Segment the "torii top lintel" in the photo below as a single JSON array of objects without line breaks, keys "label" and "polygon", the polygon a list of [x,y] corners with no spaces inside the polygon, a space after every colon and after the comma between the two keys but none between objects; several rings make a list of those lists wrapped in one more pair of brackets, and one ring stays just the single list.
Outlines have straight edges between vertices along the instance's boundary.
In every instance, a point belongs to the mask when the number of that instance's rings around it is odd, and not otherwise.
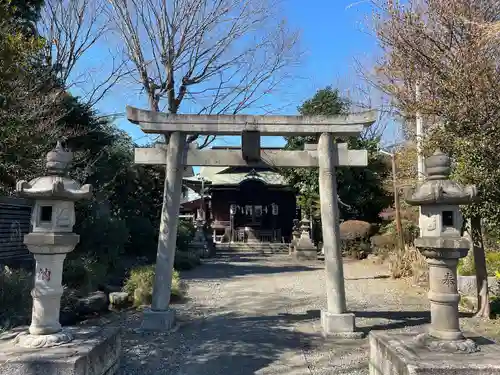
[{"label": "torii top lintel", "polygon": [[342,116],[271,116],[249,115],[206,115],[170,114],[145,110],[127,106],[126,110],[128,121],[140,125],[143,132],[156,134],[169,133],[177,131],[193,134],[216,135],[239,135],[245,132],[258,132],[268,135],[311,135],[321,133],[330,133],[342,136],[356,136],[376,121],[377,111],[373,110]]}]

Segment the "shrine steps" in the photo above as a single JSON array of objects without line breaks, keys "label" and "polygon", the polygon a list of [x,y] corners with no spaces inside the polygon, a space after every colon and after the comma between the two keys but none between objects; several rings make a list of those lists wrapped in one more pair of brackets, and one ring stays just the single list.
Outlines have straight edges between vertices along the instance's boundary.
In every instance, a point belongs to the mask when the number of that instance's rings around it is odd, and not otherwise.
[{"label": "shrine steps", "polygon": [[284,243],[274,243],[263,242],[259,243],[216,243],[216,252],[242,252],[274,254],[275,253],[284,253],[288,254],[288,244]]}]

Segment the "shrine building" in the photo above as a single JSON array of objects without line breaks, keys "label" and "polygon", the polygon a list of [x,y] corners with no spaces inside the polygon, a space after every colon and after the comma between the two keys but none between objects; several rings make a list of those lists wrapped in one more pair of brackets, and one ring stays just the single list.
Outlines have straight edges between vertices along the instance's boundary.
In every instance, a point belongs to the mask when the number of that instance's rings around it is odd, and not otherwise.
[{"label": "shrine building", "polygon": [[[289,243],[292,235],[293,219],[298,218],[298,213],[296,205],[296,195],[294,189],[288,185],[284,177],[271,168],[233,167],[214,167],[201,167],[198,175],[183,178],[184,185],[187,189],[188,193],[184,195],[181,207],[181,214],[194,216],[199,215],[210,222],[215,242],[270,242]],[[211,149],[218,150],[239,150],[240,147],[219,146]],[[261,148],[265,150],[276,150],[280,148]]]}]

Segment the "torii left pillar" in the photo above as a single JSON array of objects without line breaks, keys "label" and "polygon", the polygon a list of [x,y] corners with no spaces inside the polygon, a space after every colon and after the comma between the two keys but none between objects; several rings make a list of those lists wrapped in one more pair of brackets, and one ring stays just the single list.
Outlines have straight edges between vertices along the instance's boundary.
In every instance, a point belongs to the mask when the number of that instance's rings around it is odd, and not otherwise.
[{"label": "torii left pillar", "polygon": [[179,220],[179,214],[184,166],[183,160],[186,152],[186,133],[180,132],[173,132],[168,143],[166,155],[166,169],[164,185],[163,203],[161,214],[162,215],[159,234],[155,272],[155,280],[154,284],[151,308],[144,311],[144,317],[142,323],[141,328],[147,330],[157,330],[161,331],[171,329],[175,323],[175,310],[170,308],[171,289],[176,243],[176,237]]}]

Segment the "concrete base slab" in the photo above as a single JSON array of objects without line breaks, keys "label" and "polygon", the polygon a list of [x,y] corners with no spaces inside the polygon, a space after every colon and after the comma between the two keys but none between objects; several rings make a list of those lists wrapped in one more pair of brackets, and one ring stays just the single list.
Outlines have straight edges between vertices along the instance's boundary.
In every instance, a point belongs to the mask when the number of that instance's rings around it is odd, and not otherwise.
[{"label": "concrete base slab", "polygon": [[355,332],[355,315],[352,313],[335,314],[327,311],[321,310],[321,322],[323,330],[323,335],[326,337],[353,338],[362,338],[365,334],[361,332]]},{"label": "concrete base slab", "polygon": [[418,344],[415,338],[421,332],[409,333],[391,333],[371,332],[369,336],[370,346],[370,354],[369,367],[370,375],[411,375],[415,374],[424,375],[500,375],[500,345],[481,337],[473,338],[466,334],[480,346],[480,351],[475,353],[450,353],[431,350]]},{"label": "concrete base slab", "polygon": [[170,308],[168,310],[160,311],[156,311],[149,309],[144,310],[143,319],[141,326],[141,330],[154,331],[169,331],[174,327],[175,323],[175,310]]},{"label": "concrete base slab", "polygon": [[298,260],[317,260],[318,256],[317,255],[317,251],[315,248],[311,249],[299,249],[297,247],[293,253],[293,256]]},{"label": "concrete base slab", "polygon": [[121,342],[120,329],[116,327],[83,327],[68,327],[64,328],[74,337],[71,342],[55,347],[35,349],[31,348],[24,348],[15,344],[15,334],[11,334],[11,339],[8,332],[0,338],[0,374],[23,375],[113,375],[117,373],[121,351]]}]

